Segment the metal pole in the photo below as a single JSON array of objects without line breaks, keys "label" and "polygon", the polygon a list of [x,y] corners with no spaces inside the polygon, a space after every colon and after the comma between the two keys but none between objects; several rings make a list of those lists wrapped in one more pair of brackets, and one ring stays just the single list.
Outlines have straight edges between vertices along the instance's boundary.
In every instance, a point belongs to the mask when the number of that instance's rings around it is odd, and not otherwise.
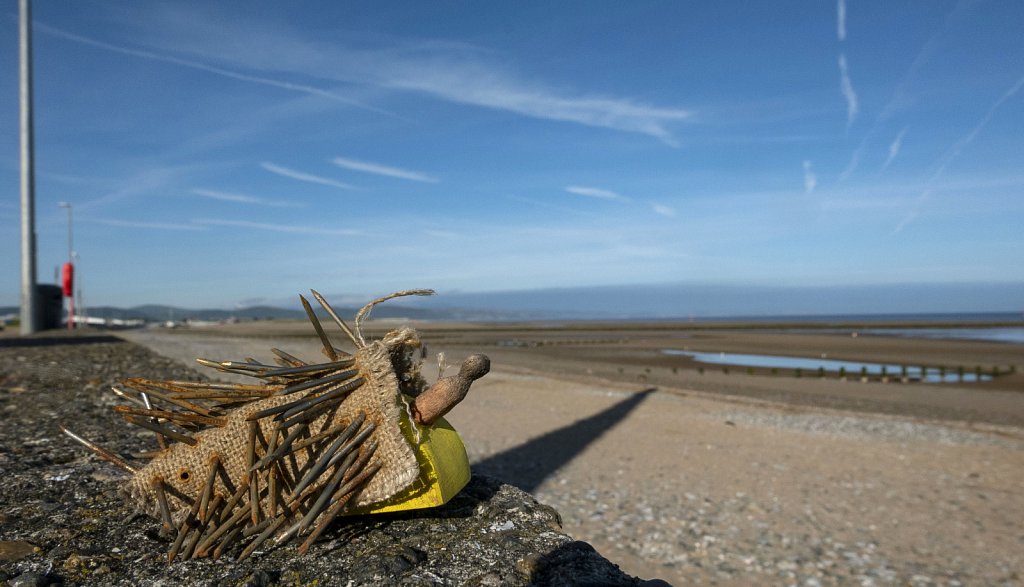
[{"label": "metal pole", "polygon": [[[66,208],[68,212],[68,262],[74,268],[73,255],[73,205],[67,202],[59,202],[58,205],[63,208]],[[67,326],[70,331],[75,328],[75,310],[74,283],[72,283],[72,288],[68,295],[68,305]]]},{"label": "metal pole", "polygon": [[75,259],[76,275],[75,273],[76,295],[76,311],[85,326],[88,326],[88,317],[82,294],[82,285],[80,256],[77,252],[73,253]]},{"label": "metal pole", "polygon": [[58,202],[59,207],[66,208],[68,212],[68,262],[73,262],[73,209],[72,204],[65,202]]},{"label": "metal pole", "polygon": [[32,107],[31,32],[31,9],[30,0],[19,0],[20,68],[20,129],[21,173],[21,227],[22,231],[21,256],[21,335],[33,334],[40,329],[40,315],[36,282],[36,244],[34,198],[33,124]]}]

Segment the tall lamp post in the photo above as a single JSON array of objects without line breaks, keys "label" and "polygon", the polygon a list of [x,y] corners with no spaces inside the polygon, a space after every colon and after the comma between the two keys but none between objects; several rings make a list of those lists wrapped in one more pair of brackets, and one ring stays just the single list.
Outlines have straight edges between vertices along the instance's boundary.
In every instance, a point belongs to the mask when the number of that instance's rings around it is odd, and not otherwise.
[{"label": "tall lamp post", "polygon": [[63,268],[62,279],[62,283],[63,295],[68,298],[68,330],[73,329],[75,324],[74,271],[73,258],[74,254],[73,247],[73,209],[71,204],[67,202],[59,202],[57,205],[68,210],[68,259]]},{"label": "tall lamp post", "polygon": [[39,309],[37,292],[34,191],[33,140],[32,94],[31,55],[31,6],[29,0],[19,0],[19,72],[21,185],[21,319],[20,332],[24,335],[32,334],[40,330],[41,316]]}]

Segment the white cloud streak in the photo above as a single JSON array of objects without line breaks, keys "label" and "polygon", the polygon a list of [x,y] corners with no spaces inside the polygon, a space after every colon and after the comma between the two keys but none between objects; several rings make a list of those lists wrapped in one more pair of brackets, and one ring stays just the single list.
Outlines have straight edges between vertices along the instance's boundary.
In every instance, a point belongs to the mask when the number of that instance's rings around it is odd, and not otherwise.
[{"label": "white cloud streak", "polygon": [[476,72],[477,67],[462,69],[459,65],[450,64],[444,68],[391,79],[384,82],[388,87],[424,92],[449,101],[514,112],[529,117],[577,123],[583,125],[644,134],[654,137],[671,146],[679,146],[677,141],[667,127],[668,123],[686,120],[692,116],[691,112],[683,109],[661,108],[621,98],[561,95],[539,85],[520,82],[497,71]]},{"label": "white cloud streak", "polygon": [[199,231],[208,230],[207,227],[190,224],[164,223],[97,218],[87,218],[80,219],[80,221],[118,227],[129,228],[135,228],[159,230],[190,231]]},{"label": "white cloud streak", "polygon": [[251,195],[213,190],[202,188],[195,188],[190,191],[192,194],[211,199],[222,201],[273,207],[302,207],[302,203],[273,200],[269,200]]},{"label": "white cloud streak", "polygon": [[840,182],[846,181],[854,172],[858,168],[861,156],[861,154],[866,143],[862,141],[861,145],[853,153],[850,161],[844,170],[840,173],[839,178]]},{"label": "white cloud streak", "polygon": [[75,205],[76,210],[84,210],[99,206],[111,204],[125,199],[152,194],[168,189],[177,179],[186,174],[190,169],[186,166],[156,166],[143,169],[122,180],[115,181],[120,187],[94,199]]},{"label": "white cloud streak", "polygon": [[350,229],[328,229],[315,227],[269,223],[264,223],[241,220],[234,220],[203,218],[197,218],[192,222],[203,225],[231,226],[235,227],[277,232],[303,234],[309,234],[333,236],[364,236],[362,231]]},{"label": "white cloud streak", "polygon": [[95,39],[79,35],[35,21],[33,24],[34,30],[67,40],[131,56],[203,71],[231,79],[314,95],[337,101],[352,106],[385,114],[391,113],[328,90],[307,85],[288,82],[260,76],[251,75],[195,61],[139,49],[130,48],[108,43]]},{"label": "white cloud streak", "polygon": [[805,194],[812,194],[817,184],[817,178],[813,171],[812,164],[809,160],[803,160],[804,184]]},{"label": "white cloud streak", "polygon": [[423,232],[424,235],[434,238],[445,239],[456,239],[460,238],[460,234],[455,232],[431,229],[424,229]]},{"label": "white cloud streak", "polygon": [[933,183],[939,179],[947,167],[959,156],[963,149],[974,141],[978,135],[989,123],[997,110],[1007,101],[1015,96],[1024,86],[1024,77],[1021,77],[991,105],[979,122],[966,134],[953,144],[940,160],[932,178]]},{"label": "white cloud streak", "polygon": [[657,214],[662,216],[671,218],[676,216],[676,211],[671,207],[658,203],[651,203],[652,210]]},{"label": "white cloud streak", "polygon": [[264,169],[275,174],[292,179],[309,183],[319,184],[346,190],[356,189],[355,186],[336,180],[299,171],[269,162],[261,162],[260,166]]},{"label": "white cloud streak", "polygon": [[580,186],[568,186],[563,189],[567,192],[577,195],[613,201],[626,202],[631,200],[613,191],[600,188]]},{"label": "white cloud streak", "polygon": [[961,153],[963,149],[970,145],[989,123],[998,109],[1006,102],[1018,94],[1024,86],[1024,77],[1021,77],[991,105],[979,122],[967,133],[953,144],[939,160],[927,186],[917,198],[913,207],[895,228],[893,234],[899,233],[919,216],[924,205],[948,167]]},{"label": "white cloud streak", "polygon": [[422,173],[365,161],[358,160],[340,157],[336,157],[332,161],[335,165],[350,170],[383,176],[425,183],[439,183],[438,179]]},{"label": "white cloud streak", "polygon": [[846,4],[845,0],[837,0],[837,35],[839,41],[844,41],[846,38]]},{"label": "white cloud streak", "polygon": [[845,52],[839,55],[838,62],[840,73],[840,77],[841,91],[847,103],[847,129],[851,126],[859,111],[858,99],[850,79]]},{"label": "white cloud streak", "polygon": [[903,127],[897,135],[888,148],[888,155],[881,169],[883,171],[893,162],[898,155],[901,149],[903,139],[909,127]]}]

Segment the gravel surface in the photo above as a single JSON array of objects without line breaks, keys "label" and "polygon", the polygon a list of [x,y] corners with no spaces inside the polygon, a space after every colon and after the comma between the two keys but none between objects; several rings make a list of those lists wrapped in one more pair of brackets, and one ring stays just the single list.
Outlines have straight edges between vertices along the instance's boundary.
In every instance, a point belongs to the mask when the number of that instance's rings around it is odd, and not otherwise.
[{"label": "gravel surface", "polygon": [[[567,532],[591,544],[630,574],[664,579],[674,584],[894,585],[1019,585],[1024,575],[1024,495],[1024,431],[1017,426],[932,420],[925,417],[845,411],[801,402],[790,404],[669,387],[662,381],[629,384],[595,377],[569,376],[554,357],[531,371],[498,361],[448,419],[465,439],[475,469],[523,488],[560,511]],[[135,333],[159,351],[182,359],[214,349],[224,358],[261,355],[275,345],[303,356],[316,352],[316,340],[257,340],[183,334]],[[910,387],[856,383],[844,388],[849,396],[924,393]],[[460,347],[448,353],[451,365],[472,350]],[[816,381],[793,380],[813,398]],[[784,389],[788,379],[777,377],[771,384]],[[1009,394],[998,401],[1023,401]]]},{"label": "gravel surface", "polygon": [[[666,392],[651,394],[627,413],[606,419],[599,416],[637,396],[632,392],[563,381],[555,385],[564,402],[546,401],[544,407],[524,408],[527,394],[516,391],[521,381],[507,385],[495,382],[487,411],[514,409],[527,412],[517,421],[535,430],[553,427],[558,420],[590,440],[570,462],[544,464],[551,472],[534,486],[537,476],[514,459],[494,455],[519,455],[511,427],[492,424],[485,434],[492,440],[476,446],[479,469],[508,480],[525,479],[538,498],[561,511],[567,530],[588,541],[629,572],[661,577],[677,584],[868,584],[1019,584],[1024,563],[1024,526],[1015,512],[1024,511],[1020,488],[1024,478],[1024,435],[1013,429],[970,430],[967,426],[829,411],[792,410],[764,405],[741,406],[704,397]],[[452,422],[470,439],[485,433],[475,430],[468,416]],[[550,430],[528,440],[538,455],[545,453]],[[531,389],[549,391],[541,380],[529,378]],[[591,415],[593,427],[569,414]]]}]

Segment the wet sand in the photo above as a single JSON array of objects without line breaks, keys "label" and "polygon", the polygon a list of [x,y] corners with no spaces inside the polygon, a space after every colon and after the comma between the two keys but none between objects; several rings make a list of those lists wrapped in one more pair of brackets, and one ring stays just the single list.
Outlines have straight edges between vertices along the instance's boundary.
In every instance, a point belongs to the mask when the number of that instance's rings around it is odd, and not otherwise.
[{"label": "wet sand", "polygon": [[[763,328],[744,331],[739,325],[708,329],[685,324],[656,324],[644,326],[601,323],[468,325],[447,323],[415,323],[431,358],[438,352],[445,352],[451,365],[472,352],[486,352],[499,367],[583,381],[633,383],[667,389],[680,389],[794,405],[945,420],[1024,426],[1024,345],[982,341],[925,339],[823,332],[780,332]],[[849,373],[842,380],[836,373],[820,378],[809,369],[799,375],[791,370],[698,364],[688,357],[665,355],[665,349],[772,355],[884,363],[946,370],[951,376],[959,370],[1003,373],[990,381],[975,383],[937,383],[903,382],[895,369],[883,383],[877,376],[863,382],[859,373]],[[252,345],[252,352],[264,352],[270,341],[303,345],[314,354],[318,347],[308,322],[243,322],[210,328],[166,331],[169,335],[188,336],[198,341],[212,337],[266,342]],[[377,336],[400,321],[371,322],[367,332]],[[336,344],[343,347],[344,337],[337,337]],[[216,353],[216,345],[210,344],[208,353]]]}]

